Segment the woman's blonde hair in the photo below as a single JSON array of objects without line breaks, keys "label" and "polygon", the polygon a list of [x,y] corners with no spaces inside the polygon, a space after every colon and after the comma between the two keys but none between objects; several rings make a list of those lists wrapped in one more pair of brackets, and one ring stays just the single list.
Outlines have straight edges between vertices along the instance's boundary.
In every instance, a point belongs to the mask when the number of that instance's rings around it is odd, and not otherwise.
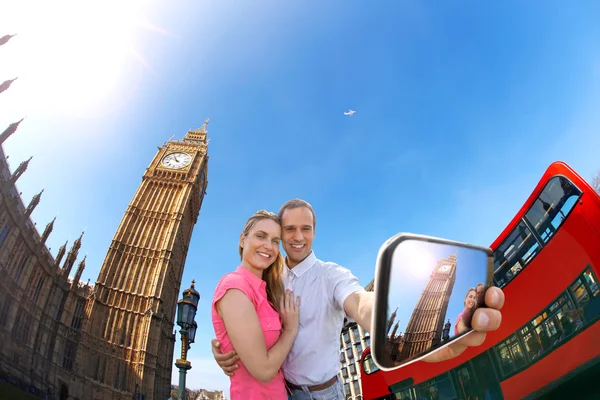
[{"label": "woman's blonde hair", "polygon": [[[267,298],[274,308],[279,312],[280,310],[280,301],[284,295],[283,272],[284,261],[280,251],[275,260],[263,273],[262,278],[266,283]],[[258,221],[267,219],[275,222],[280,226],[280,219],[274,213],[263,210],[260,210],[255,213],[247,220],[242,232],[242,237],[247,237],[249,233]],[[240,259],[243,259],[243,248],[240,240],[239,249]]]}]

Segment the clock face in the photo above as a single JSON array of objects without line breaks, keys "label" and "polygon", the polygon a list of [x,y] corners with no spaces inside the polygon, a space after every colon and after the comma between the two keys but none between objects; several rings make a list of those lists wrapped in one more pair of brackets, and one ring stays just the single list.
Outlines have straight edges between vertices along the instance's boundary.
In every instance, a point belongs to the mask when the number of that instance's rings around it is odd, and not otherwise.
[{"label": "clock face", "polygon": [[172,169],[180,169],[190,164],[191,160],[191,155],[184,153],[172,153],[163,158],[162,163],[165,167]]},{"label": "clock face", "polygon": [[444,265],[442,265],[439,269],[440,272],[446,272],[450,269],[450,265],[446,264]]}]

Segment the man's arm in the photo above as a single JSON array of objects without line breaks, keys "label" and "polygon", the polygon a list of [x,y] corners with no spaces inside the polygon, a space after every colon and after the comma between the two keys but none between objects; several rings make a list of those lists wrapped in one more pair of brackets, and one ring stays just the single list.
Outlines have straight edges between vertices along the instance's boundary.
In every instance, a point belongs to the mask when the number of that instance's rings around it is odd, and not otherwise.
[{"label": "man's arm", "polygon": [[343,306],[345,311],[351,318],[355,320],[360,327],[365,331],[370,333],[371,331],[372,316],[374,305],[374,293],[362,290],[355,292],[349,295],[344,302]]},{"label": "man's arm", "polygon": [[373,310],[374,300],[374,293],[366,291],[360,284],[357,277],[348,269],[332,263],[329,267],[327,271],[329,283],[337,307],[344,310],[346,314],[354,320],[364,331],[371,332],[371,318]]},{"label": "man's arm", "polygon": [[227,353],[222,353],[220,348],[221,344],[217,339],[212,339],[211,343],[213,355],[215,360],[219,366],[227,376],[234,376],[234,371],[239,368],[239,364],[236,363],[241,360],[234,350]]}]

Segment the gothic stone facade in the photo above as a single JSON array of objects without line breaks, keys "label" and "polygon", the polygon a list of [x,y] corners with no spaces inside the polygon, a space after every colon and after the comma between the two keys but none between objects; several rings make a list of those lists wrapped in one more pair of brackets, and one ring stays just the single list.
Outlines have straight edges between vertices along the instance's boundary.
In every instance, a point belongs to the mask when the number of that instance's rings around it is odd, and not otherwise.
[{"label": "gothic stone facade", "polygon": [[169,397],[175,338],[173,331],[176,304],[180,288],[184,265],[193,228],[197,220],[207,185],[207,153],[206,122],[200,129],[189,131],[182,140],[165,143],[159,150],[144,175],[141,184],[125,214],[110,246],[95,286],[78,282],[85,266],[85,258],[78,263],[74,276],[70,276],[77,259],[83,233],[67,251],[67,242],[54,257],[45,244],[55,222],[50,222],[41,236],[29,216],[40,200],[41,192],[25,207],[14,184],[27,169],[28,159],[12,173],[1,145],[16,129],[18,123],[12,124],[0,137],[0,290],[0,377],[44,397],[59,399],[130,399],[136,394],[143,394],[145,400],[165,399]]}]

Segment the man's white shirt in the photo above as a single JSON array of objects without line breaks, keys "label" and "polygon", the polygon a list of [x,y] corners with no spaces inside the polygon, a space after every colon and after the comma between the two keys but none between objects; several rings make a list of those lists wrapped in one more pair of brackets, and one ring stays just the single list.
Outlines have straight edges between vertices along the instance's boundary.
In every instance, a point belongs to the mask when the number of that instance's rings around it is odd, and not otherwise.
[{"label": "man's white shirt", "polygon": [[351,271],[334,263],[320,261],[312,252],[307,258],[290,270],[285,264],[283,274],[285,289],[293,290],[296,296],[300,296],[299,330],[294,343],[282,367],[285,378],[293,384],[310,386],[324,383],[339,373],[340,367],[340,337],[346,315],[343,306],[345,300],[350,294],[365,290]]}]

